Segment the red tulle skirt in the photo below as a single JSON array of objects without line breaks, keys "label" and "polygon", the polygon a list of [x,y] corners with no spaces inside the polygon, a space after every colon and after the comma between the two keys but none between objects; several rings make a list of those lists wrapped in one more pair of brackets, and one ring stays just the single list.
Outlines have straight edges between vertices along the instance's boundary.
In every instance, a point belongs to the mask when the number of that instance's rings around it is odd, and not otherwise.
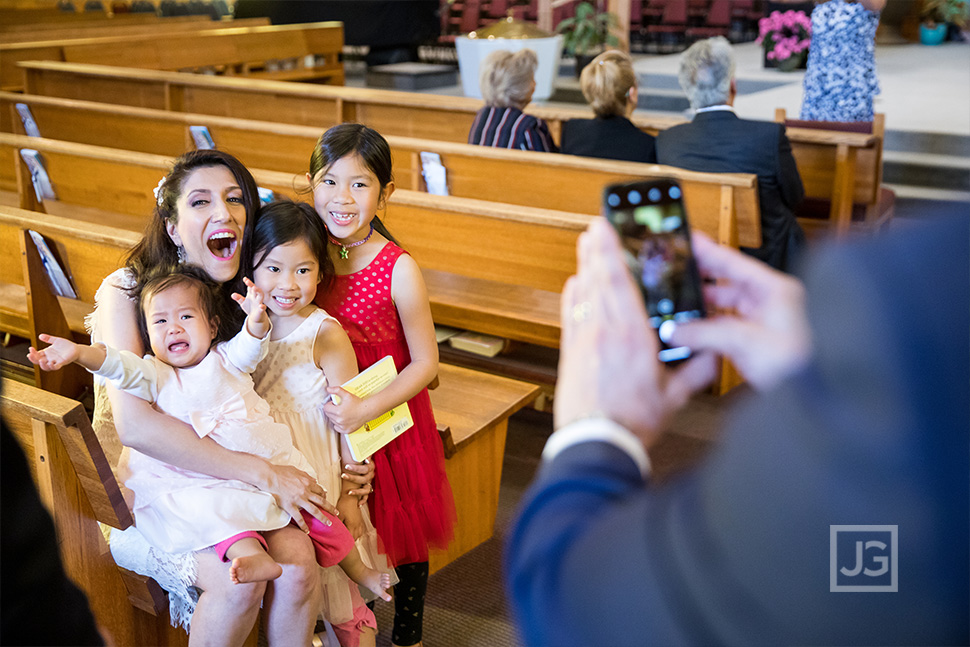
[{"label": "red tulle skirt", "polygon": [[[424,389],[407,402],[415,425],[372,456],[375,467],[374,490],[368,500],[372,521],[377,531],[381,548],[394,566],[428,560],[429,548],[445,549],[453,538],[456,515],[452,492],[446,476],[443,449],[434,418],[428,390]],[[399,373],[410,361],[406,347],[397,342],[353,343],[360,370],[365,369],[387,355],[392,355]]]}]

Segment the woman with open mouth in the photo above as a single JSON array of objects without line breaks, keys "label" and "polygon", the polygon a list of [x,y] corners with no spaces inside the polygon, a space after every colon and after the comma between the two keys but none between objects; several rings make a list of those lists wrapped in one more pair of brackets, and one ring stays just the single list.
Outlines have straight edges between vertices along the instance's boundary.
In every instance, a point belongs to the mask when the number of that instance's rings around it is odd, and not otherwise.
[{"label": "woman with open mouth", "polygon": [[[219,326],[230,336],[240,329],[239,307],[232,307],[230,295],[240,284],[241,243],[252,225],[259,202],[256,184],[248,170],[234,157],[216,150],[199,150],[182,155],[156,189],[156,206],[143,240],[130,252],[125,266],[105,279],[96,297],[96,308],[88,320],[92,343],[101,342],[142,355],[146,349],[137,324],[137,305],[128,292],[145,272],[159,266],[185,263],[197,266],[221,285],[226,304]],[[168,555],[151,547],[138,531],[137,524],[124,531],[112,530],[111,549],[117,564],[155,579],[169,593],[171,622],[191,628],[189,644],[240,645],[250,633],[262,604],[266,637],[270,645],[309,644],[321,603],[318,591],[318,569],[308,537],[296,527],[284,528],[267,538],[269,554],[283,566],[283,575],[272,582],[231,583],[228,564],[210,550]],[[177,467],[225,479],[237,479],[272,494],[297,523],[302,523],[301,508],[313,514],[327,505],[322,488],[307,474],[292,467],[275,466],[255,455],[231,451],[206,438],[200,438],[190,426],[157,411],[143,401],[96,382],[94,426],[109,458],[124,475],[128,454],[122,452],[122,445]],[[361,485],[359,494],[369,493],[371,474],[348,474],[348,478]]]}]

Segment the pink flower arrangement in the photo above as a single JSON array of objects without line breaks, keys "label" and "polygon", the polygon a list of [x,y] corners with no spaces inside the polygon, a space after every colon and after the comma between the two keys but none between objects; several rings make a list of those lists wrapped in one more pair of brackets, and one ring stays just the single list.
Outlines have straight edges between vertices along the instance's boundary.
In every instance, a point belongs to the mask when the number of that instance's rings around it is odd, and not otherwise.
[{"label": "pink flower arrangement", "polygon": [[765,50],[767,59],[782,61],[809,49],[811,33],[811,19],[801,11],[789,10],[784,12],[774,11],[768,16],[759,20],[759,35],[757,42],[762,43]]}]

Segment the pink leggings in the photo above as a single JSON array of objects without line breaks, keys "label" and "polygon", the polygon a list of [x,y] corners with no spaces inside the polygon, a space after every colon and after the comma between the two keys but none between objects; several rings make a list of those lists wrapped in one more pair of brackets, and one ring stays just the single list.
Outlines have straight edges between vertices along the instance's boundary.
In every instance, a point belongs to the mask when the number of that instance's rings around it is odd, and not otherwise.
[{"label": "pink leggings", "polygon": [[[323,567],[335,566],[346,557],[354,546],[354,541],[351,534],[338,518],[323,510],[327,522],[323,523],[305,511],[301,510],[303,517],[309,528],[309,534],[315,553],[317,563]],[[224,540],[214,545],[216,553],[222,561],[227,561],[226,553],[231,545],[242,539],[251,537],[257,539],[264,548],[268,550],[265,539],[256,531],[245,531]]]}]

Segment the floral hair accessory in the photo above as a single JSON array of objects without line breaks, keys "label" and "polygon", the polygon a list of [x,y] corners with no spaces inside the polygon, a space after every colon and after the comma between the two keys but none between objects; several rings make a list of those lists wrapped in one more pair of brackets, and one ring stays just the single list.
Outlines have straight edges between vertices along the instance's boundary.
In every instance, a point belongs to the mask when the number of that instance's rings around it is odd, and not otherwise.
[{"label": "floral hair accessory", "polygon": [[154,196],[156,197],[157,205],[160,206],[162,205],[164,198],[163,190],[164,186],[167,176],[163,176],[159,181],[157,187],[153,189]]}]

